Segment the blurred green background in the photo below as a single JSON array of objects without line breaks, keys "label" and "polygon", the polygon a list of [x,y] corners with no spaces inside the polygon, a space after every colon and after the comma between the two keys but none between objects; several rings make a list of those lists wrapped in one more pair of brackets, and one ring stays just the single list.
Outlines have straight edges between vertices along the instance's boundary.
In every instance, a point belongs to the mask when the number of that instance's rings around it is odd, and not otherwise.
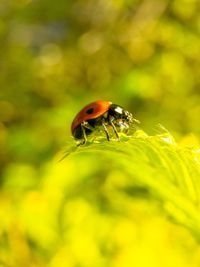
[{"label": "blurred green background", "polygon": [[128,197],[123,197],[112,189],[113,184],[123,182],[125,178],[121,172],[112,168],[102,160],[97,163],[93,155],[81,155],[71,157],[60,163],[55,162],[56,155],[65,145],[66,141],[73,142],[70,131],[70,125],[76,113],[85,105],[94,100],[109,100],[123,106],[141,121],[141,126],[146,132],[153,134],[155,125],[160,122],[181,142],[197,144],[200,133],[199,121],[200,107],[200,0],[96,0],[62,0],[58,1],[20,0],[0,0],[0,7],[0,187],[0,266],[41,266],[60,267],[136,266],[191,267],[200,265],[200,249],[187,231],[171,223],[161,213],[158,203],[140,196],[134,201]]}]

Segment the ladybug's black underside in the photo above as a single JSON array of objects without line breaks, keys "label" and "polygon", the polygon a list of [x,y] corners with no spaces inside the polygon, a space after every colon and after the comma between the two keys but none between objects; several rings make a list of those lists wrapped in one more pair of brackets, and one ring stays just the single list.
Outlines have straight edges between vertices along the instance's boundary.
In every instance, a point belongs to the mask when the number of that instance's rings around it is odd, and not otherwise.
[{"label": "ladybug's black underside", "polygon": [[108,140],[109,140],[109,134],[107,130],[107,126],[111,126],[113,129],[118,139],[119,139],[117,132],[118,131],[122,128],[128,129],[133,117],[131,113],[125,110],[121,107],[118,105],[112,104],[109,108],[109,110],[97,118],[84,121],[74,130],[73,135],[76,139],[83,140],[84,144],[86,140],[86,136],[90,135],[97,127],[101,126],[102,128],[105,132]]},{"label": "ladybug's black underside", "polygon": [[[86,135],[90,135],[95,129],[96,125],[97,126],[102,124],[98,124],[98,120],[103,116],[100,117],[96,119],[93,119],[87,120],[88,126],[89,126],[93,127],[90,129],[89,129],[85,127],[84,127]],[[80,125],[74,130],[73,135],[75,138],[76,139],[83,139],[84,137],[82,127],[82,125]],[[91,129],[93,128],[93,130]]]}]

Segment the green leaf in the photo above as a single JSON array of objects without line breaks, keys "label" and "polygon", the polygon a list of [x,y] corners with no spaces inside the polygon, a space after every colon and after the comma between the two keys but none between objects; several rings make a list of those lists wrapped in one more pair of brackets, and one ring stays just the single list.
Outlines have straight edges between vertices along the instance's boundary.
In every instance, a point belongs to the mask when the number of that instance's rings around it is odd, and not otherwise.
[{"label": "green leaf", "polygon": [[121,169],[126,176],[130,177],[133,186],[137,184],[147,189],[155,199],[159,200],[167,214],[177,223],[189,229],[196,238],[200,241],[200,208],[199,204],[200,194],[200,150],[190,149],[179,146],[174,139],[165,129],[164,133],[158,134],[154,136],[149,136],[141,130],[138,130],[131,136],[120,134],[120,143],[115,140],[108,142],[103,138],[99,138],[94,142],[88,142],[86,145],[74,148],[73,144],[67,153],[79,153],[86,152],[99,154],[103,155],[103,160],[110,162],[112,168]]}]

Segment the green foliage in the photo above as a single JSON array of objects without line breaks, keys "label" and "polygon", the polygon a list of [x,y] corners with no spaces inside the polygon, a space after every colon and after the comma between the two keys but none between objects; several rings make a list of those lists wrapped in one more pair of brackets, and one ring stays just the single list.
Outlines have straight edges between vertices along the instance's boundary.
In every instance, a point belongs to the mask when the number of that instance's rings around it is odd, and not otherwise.
[{"label": "green foliage", "polygon": [[125,187],[119,188],[126,192],[126,190],[130,191],[136,185],[140,186],[148,190],[154,198],[157,198],[169,215],[174,218],[175,222],[182,225],[190,230],[196,238],[200,241],[200,222],[199,213],[200,185],[199,176],[200,178],[200,156],[199,149],[189,149],[181,147],[176,144],[172,136],[167,131],[166,133],[154,136],[149,136],[142,131],[138,130],[132,137],[122,136],[121,138],[121,142],[102,142],[98,144],[91,144],[78,149],[78,152],[89,152],[91,153],[97,151],[103,154],[104,161],[108,161],[114,169],[120,169],[121,172],[130,179],[129,183],[124,185]]},{"label": "green foliage", "polygon": [[[195,267],[200,266],[199,242],[199,141],[200,129],[199,125],[200,103],[199,85],[200,45],[200,12],[199,0],[157,0],[153,1],[145,0],[78,0],[74,1],[0,0],[0,7],[0,209],[0,266],[21,267],[99,267],[103,266],[122,267],[138,266]],[[108,142],[99,137],[90,141],[86,146],[77,148],[70,135],[70,125],[76,113],[87,103],[100,99],[109,100],[126,108],[140,121],[144,132],[138,131],[132,136],[121,135],[121,142]],[[162,123],[178,141],[178,145],[167,131],[154,136],[153,127],[158,123]],[[58,163],[56,154],[69,139],[66,157]]]},{"label": "green foliage", "polygon": [[[129,266],[134,264],[141,266],[159,266],[167,254],[166,266],[178,266],[183,267],[198,266],[200,261],[198,254],[198,244],[200,240],[199,207],[200,185],[199,181],[200,169],[200,158],[199,149],[182,147],[176,143],[170,133],[162,129],[162,133],[150,136],[138,129],[134,134],[129,136],[120,133],[121,142],[112,139],[109,143],[103,135],[91,140],[85,145],[77,147],[74,143],[69,142],[64,160],[57,162],[60,154],[56,156],[54,162],[50,161],[39,170],[41,179],[40,183],[37,183],[36,174],[31,166],[15,164],[9,167],[4,178],[3,194],[1,194],[0,208],[2,239],[0,244],[3,249],[1,253],[2,261],[12,266],[30,266],[32,262],[37,266],[88,266],[108,266],[112,264],[116,266]],[[189,249],[193,253],[188,253]]]}]

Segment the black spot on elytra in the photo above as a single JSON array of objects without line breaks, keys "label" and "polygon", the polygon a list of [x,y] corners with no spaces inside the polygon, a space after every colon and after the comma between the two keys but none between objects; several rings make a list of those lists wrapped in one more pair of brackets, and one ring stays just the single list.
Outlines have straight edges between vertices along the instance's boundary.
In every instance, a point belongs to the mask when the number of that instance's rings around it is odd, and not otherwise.
[{"label": "black spot on elytra", "polygon": [[94,110],[93,108],[88,108],[90,109],[86,110],[87,115],[88,114],[92,114]]}]

